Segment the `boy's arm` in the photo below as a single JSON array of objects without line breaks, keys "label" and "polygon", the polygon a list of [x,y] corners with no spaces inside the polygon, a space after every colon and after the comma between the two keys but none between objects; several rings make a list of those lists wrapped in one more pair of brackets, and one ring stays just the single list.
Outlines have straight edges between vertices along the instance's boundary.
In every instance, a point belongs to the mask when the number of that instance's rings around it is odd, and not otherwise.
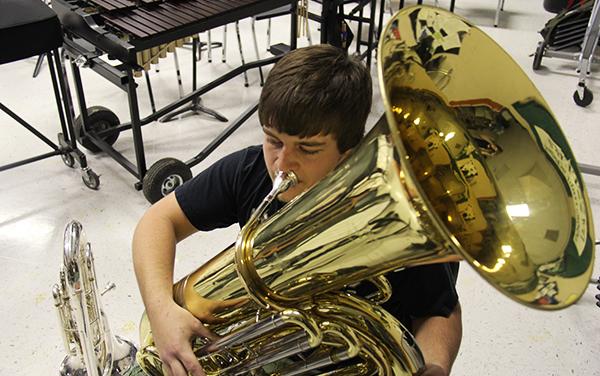
[{"label": "boy's arm", "polygon": [[444,376],[450,374],[451,368],[458,353],[462,337],[462,329],[461,310],[460,303],[457,303],[449,317],[435,316],[431,317],[414,319],[413,323],[415,338],[425,358],[426,368],[422,376]]},{"label": "boy's arm", "polygon": [[212,336],[202,323],[190,313],[176,304],[173,299],[173,275],[176,243],[197,231],[184,214],[173,193],[172,193],[151,207],[144,215],[135,229],[132,246],[134,267],[140,291],[152,329],[154,339],[166,371],[172,376],[187,376],[186,370],[195,376],[205,375],[191,349],[190,338],[199,335],[211,338]]}]

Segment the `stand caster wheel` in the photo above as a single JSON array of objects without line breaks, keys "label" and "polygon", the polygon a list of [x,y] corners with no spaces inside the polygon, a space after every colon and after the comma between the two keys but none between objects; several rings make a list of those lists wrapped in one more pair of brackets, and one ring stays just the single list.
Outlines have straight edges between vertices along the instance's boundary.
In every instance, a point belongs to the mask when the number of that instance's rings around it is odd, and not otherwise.
[{"label": "stand caster wheel", "polygon": [[75,164],[75,160],[73,156],[69,153],[65,153],[60,155],[63,162],[66,166],[70,168],[74,168]]},{"label": "stand caster wheel", "polygon": [[82,179],[84,183],[87,187],[91,189],[96,190],[99,188],[100,182],[99,176],[94,172],[90,169],[84,169],[82,173]]},{"label": "stand caster wheel", "polygon": [[579,90],[576,90],[573,95],[573,98],[575,102],[578,106],[585,107],[589,105],[593,100],[593,94],[586,86],[582,86],[583,88],[583,97],[580,97],[579,92]]},{"label": "stand caster wheel", "polygon": [[[102,106],[94,106],[87,109],[88,115],[88,124],[84,131],[91,131],[96,133],[110,129],[116,128],[120,123],[119,119],[113,112]],[[84,135],[83,129],[84,127],[81,115],[75,119],[74,128],[77,139],[80,144],[88,150],[94,153],[100,152],[102,150]],[[113,132],[102,137],[103,141],[112,146],[117,140],[119,136],[119,132]]]},{"label": "stand caster wheel", "polygon": [[535,52],[532,67],[534,71],[539,70],[541,66],[541,62],[544,55],[545,46],[544,42],[539,42]]},{"label": "stand caster wheel", "polygon": [[175,190],[176,188],[192,178],[192,173],[189,167],[184,163],[174,158],[164,158],[153,164],[147,172],[143,179],[142,188],[145,198],[152,204],[158,201],[162,198]]}]

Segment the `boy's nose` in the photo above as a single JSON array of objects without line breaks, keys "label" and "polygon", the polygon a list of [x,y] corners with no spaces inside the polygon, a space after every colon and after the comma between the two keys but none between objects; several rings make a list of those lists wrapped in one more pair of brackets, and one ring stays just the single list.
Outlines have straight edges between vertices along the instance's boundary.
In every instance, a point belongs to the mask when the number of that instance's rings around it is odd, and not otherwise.
[{"label": "boy's nose", "polygon": [[290,170],[294,171],[294,169],[298,167],[298,162],[295,153],[295,151],[287,147],[283,147],[280,151],[278,157],[277,162],[278,160],[277,166],[278,170],[283,171],[290,171]]}]

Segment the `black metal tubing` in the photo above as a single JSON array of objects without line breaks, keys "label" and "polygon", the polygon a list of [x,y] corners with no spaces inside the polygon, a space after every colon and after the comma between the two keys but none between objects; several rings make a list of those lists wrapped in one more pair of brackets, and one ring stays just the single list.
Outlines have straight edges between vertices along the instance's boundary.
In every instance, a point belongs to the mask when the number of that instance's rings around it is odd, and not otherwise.
[{"label": "black metal tubing", "polygon": [[125,72],[117,67],[111,65],[99,58],[99,53],[90,51],[83,46],[83,39],[71,39],[65,38],[64,41],[63,48],[67,53],[70,58],[76,58],[79,56],[85,57],[87,66],[88,67],[115,85],[123,91],[127,91],[127,76]]},{"label": "black metal tubing", "polygon": [[199,38],[195,35],[192,39],[192,57],[193,55],[192,64],[192,91],[195,91],[197,88],[197,61],[196,57],[198,52],[198,42]]},{"label": "black metal tubing", "polygon": [[[47,56],[48,64],[49,66],[51,79],[57,107],[62,131],[63,134],[67,135],[69,134],[66,126],[64,110],[63,107],[64,103],[61,99],[57,80],[56,75],[57,77],[56,71],[52,57],[52,54],[48,53]],[[56,51],[55,55],[58,55],[58,51]]]},{"label": "black metal tubing", "polygon": [[[174,102],[156,111],[141,120],[140,118],[136,92],[136,85],[133,76],[133,68],[129,67],[126,78],[131,120],[127,123],[123,123],[115,128],[99,132],[85,132],[89,122],[81,77],[78,66],[71,60],[72,71],[83,124],[83,135],[111,157],[139,180],[133,186],[140,191],[142,187],[142,181],[147,171],[141,127],[155,121],[179,107],[189,102],[239,75],[247,70],[274,63],[279,60],[282,56],[275,56],[268,58],[248,63],[234,69]],[[137,167],[113,147],[103,141],[104,137],[115,132],[121,132],[132,128]],[[201,162],[242,124],[256,109],[245,112],[221,133],[204,149],[196,156],[189,161],[191,167]],[[121,67],[127,67],[124,63]]]},{"label": "black metal tubing", "polygon": [[56,151],[43,154],[16,162],[7,164],[6,165],[0,166],[0,171],[3,171],[17,167],[34,162],[45,159],[51,157],[64,154],[61,150],[56,150]]},{"label": "black metal tubing", "polygon": [[76,135],[74,137],[87,137],[86,131],[87,125],[89,122],[87,107],[85,100],[85,96],[81,77],[80,73],[79,68],[76,64],[73,59],[69,59],[71,67],[73,78],[74,79],[76,96],[78,101],[80,111],[80,115],[82,119],[83,126],[81,130],[82,134]]},{"label": "black metal tubing", "polygon": [[258,101],[255,104],[251,106],[245,111],[224,130],[207,145],[201,152],[191,159],[185,162],[190,168],[200,163],[207,157],[245,122],[253,113],[257,111],[258,107]]},{"label": "black metal tubing", "polygon": [[297,45],[297,29],[298,25],[297,24],[298,20],[297,13],[297,9],[298,5],[296,1],[292,1],[291,3],[290,14],[291,19],[290,22],[290,50],[292,50],[296,49]]},{"label": "black metal tubing", "polygon": [[[328,26],[338,14],[341,19],[355,21],[359,23],[356,39],[356,48],[358,53],[360,50],[360,46],[367,46],[367,51],[363,52],[360,56],[367,59],[366,64],[369,67],[371,63],[371,53],[377,44],[374,40],[373,33],[375,25],[375,15],[376,1],[372,0],[362,0],[347,14],[343,14],[343,5],[346,1],[338,0],[322,0],[322,5],[321,16],[309,14],[309,18],[321,23],[321,43],[327,43],[331,36],[328,33]],[[369,23],[369,36],[367,41],[362,41],[362,23]],[[370,3],[370,14],[368,18],[363,16],[363,8]],[[384,6],[380,5],[380,13],[379,22],[381,27],[383,20],[383,14]],[[336,10],[339,5],[339,9],[336,15]]]},{"label": "black metal tubing", "polygon": [[135,165],[101,138],[99,138],[97,134],[93,132],[88,132],[88,139],[104,152],[114,159],[118,163],[135,177],[141,180],[137,166]]},{"label": "black metal tubing", "polygon": [[58,48],[46,53],[49,66],[50,74],[62,133],[59,134],[60,145],[56,144],[35,128],[0,102],[0,109],[16,121],[51,148],[53,151],[45,153],[1,166],[0,171],[4,171],[10,169],[55,156],[71,154],[77,148],[74,144],[73,129],[69,113],[62,112],[68,108],[64,100],[61,100],[61,92],[65,99],[66,78],[63,75],[62,65],[60,61]]},{"label": "black metal tubing", "polygon": [[0,110],[2,110],[12,118],[32,133],[42,141],[55,150],[58,150],[58,146],[49,139],[44,135],[28,123],[23,119],[13,112],[7,107],[0,102]]},{"label": "black metal tubing", "polygon": [[[52,61],[51,57],[48,55],[48,61],[50,69],[52,75],[56,74],[57,78],[59,91],[55,86],[55,96],[61,117],[64,115],[66,124],[61,124],[63,127],[63,140],[67,142],[72,152],[76,151],[79,156],[81,168],[87,168],[87,163],[84,154],[79,151],[77,147],[76,138],[73,122],[74,114],[72,99],[70,93],[66,72],[62,63],[60,52],[56,49],[53,53],[54,63]],[[62,101],[58,94],[62,92]],[[67,130],[64,129],[66,125]],[[61,103],[63,107],[61,109]]]},{"label": "black metal tubing", "polygon": [[156,113],[156,109],[154,97],[152,89],[151,83],[148,72],[145,69],[144,74],[148,90],[149,98],[151,106],[152,113]]},{"label": "black metal tubing", "polygon": [[128,84],[128,99],[130,111],[134,145],[138,174],[137,176],[141,182],[147,171],[141,127],[139,110],[137,98],[135,81],[133,77],[133,69],[130,67],[127,72],[129,81]]}]

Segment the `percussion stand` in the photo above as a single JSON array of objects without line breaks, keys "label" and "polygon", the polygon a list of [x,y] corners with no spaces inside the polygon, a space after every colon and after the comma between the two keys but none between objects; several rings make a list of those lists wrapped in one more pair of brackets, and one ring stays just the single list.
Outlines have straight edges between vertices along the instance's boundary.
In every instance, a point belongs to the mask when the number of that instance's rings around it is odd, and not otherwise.
[{"label": "percussion stand", "polygon": [[[199,115],[203,113],[209,115],[222,122],[228,122],[228,119],[215,110],[205,107],[202,103],[201,96],[195,96],[188,105],[176,110],[160,119],[159,122],[168,122],[177,116],[184,113],[189,112],[193,115]],[[197,63],[196,59],[198,47],[198,37],[194,35],[192,42],[192,92],[197,91]]]}]

